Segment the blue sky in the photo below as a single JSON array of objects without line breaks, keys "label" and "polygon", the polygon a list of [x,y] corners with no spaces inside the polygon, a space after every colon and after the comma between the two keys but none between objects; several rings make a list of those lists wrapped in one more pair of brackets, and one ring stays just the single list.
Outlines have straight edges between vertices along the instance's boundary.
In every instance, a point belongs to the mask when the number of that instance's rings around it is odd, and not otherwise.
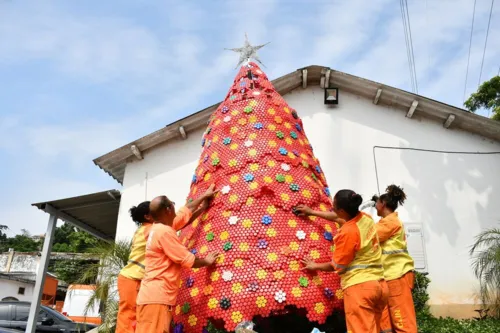
[{"label": "blue sky", "polygon": [[[0,154],[1,200],[3,207],[0,223],[9,225],[11,236],[24,228],[35,234],[44,233],[48,217],[29,205],[34,202],[60,198],[113,188],[120,188],[118,184],[92,163],[93,159],[222,99],[233,80],[238,55],[223,49],[242,46],[245,31],[253,44],[272,42],[259,53],[269,77],[274,78],[308,65],[322,65],[410,91],[409,75],[399,2],[386,0],[356,1],[283,0],[251,1],[90,1],[0,1]],[[462,105],[473,0],[456,0],[424,1],[408,0],[420,94],[457,106]],[[467,93],[474,91],[477,86],[491,0],[477,0],[476,16]],[[500,64],[500,4],[495,4],[482,78],[487,79],[497,74]]]}]

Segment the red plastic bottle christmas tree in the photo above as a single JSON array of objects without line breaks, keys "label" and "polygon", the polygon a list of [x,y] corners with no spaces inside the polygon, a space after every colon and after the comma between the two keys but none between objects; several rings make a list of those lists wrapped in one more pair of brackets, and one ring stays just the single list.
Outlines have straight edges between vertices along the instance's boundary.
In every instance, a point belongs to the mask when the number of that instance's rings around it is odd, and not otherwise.
[{"label": "red plastic bottle christmas tree", "polygon": [[180,291],[173,321],[183,325],[184,332],[200,332],[209,320],[224,320],[226,330],[234,330],[237,324],[258,315],[269,316],[289,306],[306,309],[308,320],[323,323],[333,310],[343,308],[342,294],[338,276],[332,273],[310,273],[303,270],[300,260],[308,256],[317,261],[328,261],[331,257],[332,240],[337,228],[335,224],[319,218],[304,218],[296,216],[293,208],[301,203],[325,211],[331,209],[331,199],[324,175],[304,132],[302,123],[297,114],[276,91],[266,76],[254,62],[241,67],[228,94],[211,118],[202,140],[203,151],[193,178],[189,198],[196,198],[213,182],[221,191],[214,200],[206,214],[182,231],[180,240],[194,253],[203,256],[212,251],[220,251],[221,256],[214,268],[187,270],[183,272]]}]

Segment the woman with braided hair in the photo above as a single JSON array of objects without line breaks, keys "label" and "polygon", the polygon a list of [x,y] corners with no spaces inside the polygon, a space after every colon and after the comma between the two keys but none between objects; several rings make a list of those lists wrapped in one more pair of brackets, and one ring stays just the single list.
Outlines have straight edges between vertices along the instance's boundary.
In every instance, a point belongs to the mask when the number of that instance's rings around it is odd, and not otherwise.
[{"label": "woman with braided hair", "polygon": [[382,219],[375,225],[382,249],[382,263],[384,267],[384,277],[387,282],[389,289],[389,299],[387,308],[384,311],[381,322],[381,332],[386,333],[390,332],[407,333],[417,333],[416,317],[412,295],[412,290],[414,286],[414,262],[407,249],[407,244],[404,226],[398,216],[396,210],[399,205],[403,205],[406,199],[406,195],[401,187],[394,185],[387,186],[386,192],[379,197],[374,195],[373,199],[378,215]]}]

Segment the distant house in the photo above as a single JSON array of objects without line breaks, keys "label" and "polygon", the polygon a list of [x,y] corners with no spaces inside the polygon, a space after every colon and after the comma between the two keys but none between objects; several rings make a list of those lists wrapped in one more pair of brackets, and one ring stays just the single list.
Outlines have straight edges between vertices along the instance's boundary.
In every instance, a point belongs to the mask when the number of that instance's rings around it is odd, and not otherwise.
[{"label": "distant house", "polygon": [[[31,302],[33,298],[33,291],[36,277],[36,273],[0,273],[0,301],[27,301]],[[48,273],[46,276],[42,299],[42,304],[50,306],[55,305],[58,283],[58,281],[55,275]]]},{"label": "distant house", "polygon": [[43,235],[32,235],[31,238],[32,239],[35,241],[43,241],[45,237],[45,234],[41,234]]},{"label": "distant house", "polygon": [[[0,253],[0,300],[9,300],[32,301],[33,297],[33,290],[38,270],[41,257],[39,252],[31,252],[27,253],[10,251],[5,253]],[[42,298],[42,303],[46,305],[54,305],[56,300],[64,300],[68,286],[65,282],[59,281],[54,274],[47,273],[46,276]],[[96,260],[92,258],[81,254],[65,253],[52,253],[51,260],[66,259],[77,259]]]},{"label": "distant house", "polygon": [[[446,104],[375,82],[320,66],[310,66],[290,73],[273,81],[274,85],[290,106],[294,108],[303,120],[305,132],[320,162],[332,192],[345,188],[354,189],[367,200],[393,183],[401,185],[408,194],[407,204],[398,211],[407,227],[410,251],[415,259],[418,270],[429,273],[432,282],[430,286],[430,304],[435,314],[469,317],[477,307],[478,283],[471,270],[468,250],[476,235],[484,229],[497,226],[500,218],[500,178],[497,173],[500,162],[500,123]],[[128,213],[130,207],[153,197],[166,194],[175,202],[182,203],[187,198],[193,173],[200,158],[201,140],[211,114],[217,110],[217,103],[97,158],[94,163],[123,185],[116,235],[116,239],[131,238],[136,228]],[[329,105],[331,95],[338,104],[333,106]]]}]

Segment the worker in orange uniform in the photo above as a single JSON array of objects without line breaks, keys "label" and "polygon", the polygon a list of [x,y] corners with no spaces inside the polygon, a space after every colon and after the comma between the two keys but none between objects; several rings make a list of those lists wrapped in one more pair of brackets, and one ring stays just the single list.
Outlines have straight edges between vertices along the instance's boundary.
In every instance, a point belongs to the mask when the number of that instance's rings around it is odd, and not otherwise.
[{"label": "worker in orange uniform", "polygon": [[362,197],[358,194],[351,190],[341,190],[335,194],[333,205],[333,212],[325,212],[317,211],[305,206],[300,206],[296,208],[302,215],[312,215],[336,222],[341,225],[334,239],[333,262],[316,263],[309,258],[302,260],[306,270],[317,271],[335,271],[340,275],[344,298],[344,303],[348,333],[379,333],[382,313],[387,304],[388,294],[387,286],[383,278],[383,268],[381,258],[381,250],[373,219],[368,215],[359,211],[359,207],[362,202]]},{"label": "worker in orange uniform", "polygon": [[381,245],[382,251],[382,263],[384,267],[384,277],[387,282],[389,293],[388,305],[384,311],[381,324],[381,332],[386,333],[392,332],[403,333],[417,333],[416,315],[412,295],[412,290],[414,286],[414,261],[408,252],[404,226],[395,210],[406,201],[406,195],[402,189],[395,185],[391,185],[386,189],[386,193],[378,197],[373,198],[378,215],[382,219],[375,225]]},{"label": "worker in orange uniform", "polygon": [[[136,303],[141,281],[144,275],[144,264],[146,245],[146,241],[149,235],[153,222],[149,208],[150,202],[146,201],[136,206],[132,207],[129,211],[133,221],[139,226],[134,235],[129,259],[127,264],[120,272],[117,283],[119,296],[119,308],[117,316],[116,333],[133,333],[136,320]],[[196,209],[195,214],[180,214],[178,218],[174,221],[173,228],[179,230],[196,219],[208,206],[208,200],[201,201],[199,200],[191,202],[186,209]]]},{"label": "worker in orange uniform", "polygon": [[[186,206],[181,208],[176,215],[174,204],[165,196],[160,196],[151,201],[150,212],[155,222],[152,228],[147,242],[145,262],[146,268],[137,299],[137,333],[169,333],[172,319],[172,309],[175,304],[179,289],[179,281],[182,268],[198,268],[213,265],[218,255],[217,253],[210,253],[203,259],[196,257],[182,245],[173,227],[178,219],[189,219],[192,211]],[[215,195],[213,184],[197,202],[208,201]]]}]

